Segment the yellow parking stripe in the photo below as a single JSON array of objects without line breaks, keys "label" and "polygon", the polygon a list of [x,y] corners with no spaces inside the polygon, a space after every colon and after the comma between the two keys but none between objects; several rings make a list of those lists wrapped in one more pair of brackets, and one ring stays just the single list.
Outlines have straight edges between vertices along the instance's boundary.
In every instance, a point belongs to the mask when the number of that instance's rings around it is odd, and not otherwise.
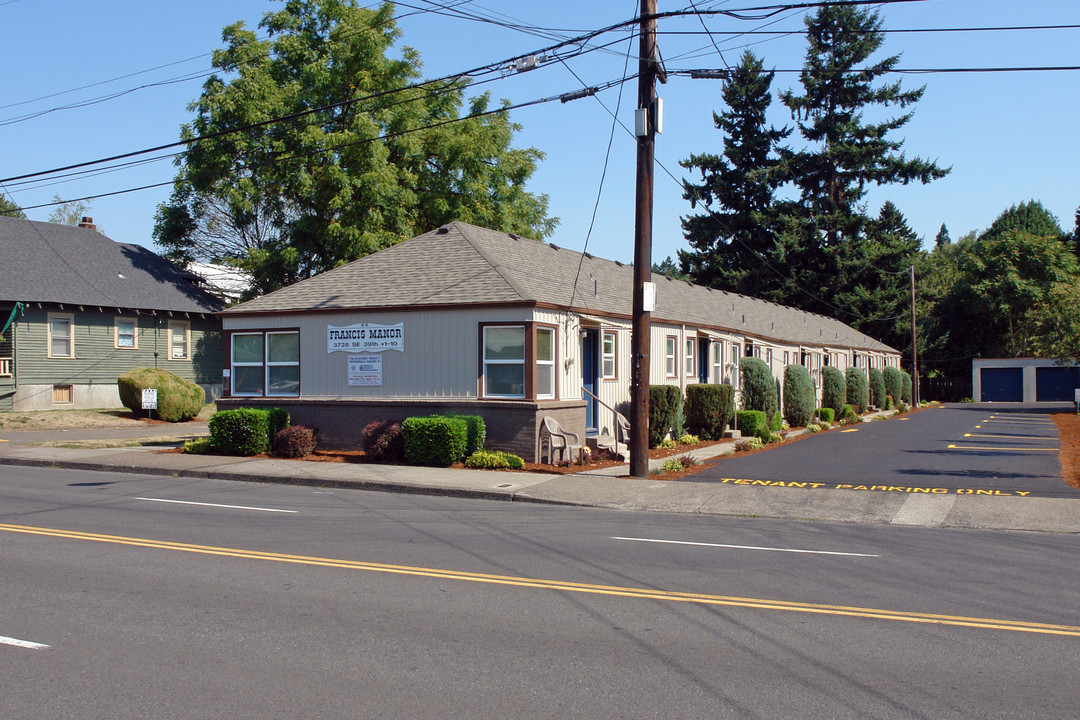
[{"label": "yellow parking stripe", "polygon": [[209,546],[30,526],[0,524],[0,531],[60,538],[229,557],[444,579],[610,596],[769,610],[773,610],[985,629],[1080,637],[1080,626],[1076,626],[963,616],[899,611],[838,605],[804,603],[766,599],[680,592],[469,572],[412,566],[376,563]]},{"label": "yellow parking stripe", "polygon": [[966,446],[960,446],[953,444],[949,444],[947,449],[968,450],[980,450],[1027,452],[1045,451],[1058,452],[1060,448],[1033,448],[1011,447]]}]

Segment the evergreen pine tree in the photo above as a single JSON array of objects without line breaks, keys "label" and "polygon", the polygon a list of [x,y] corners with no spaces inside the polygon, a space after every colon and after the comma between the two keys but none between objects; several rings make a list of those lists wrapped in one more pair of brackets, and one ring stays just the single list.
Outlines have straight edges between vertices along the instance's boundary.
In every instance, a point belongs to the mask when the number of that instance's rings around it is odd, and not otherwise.
[{"label": "evergreen pine tree", "polygon": [[764,71],[762,61],[747,50],[724,84],[722,95],[727,110],[713,115],[716,128],[724,133],[723,155],[707,154],[693,155],[680,163],[684,168],[700,171],[701,184],[684,181],[684,195],[693,208],[702,207],[706,212],[682,218],[684,234],[692,250],[679,252],[681,269],[700,284],[760,296],[764,291],[762,273],[767,271],[761,258],[773,255],[772,216],[774,193],[781,182],[777,145],[791,133],[788,128],[778,129],[767,124],[766,114],[772,99],[770,88],[775,73]]}]

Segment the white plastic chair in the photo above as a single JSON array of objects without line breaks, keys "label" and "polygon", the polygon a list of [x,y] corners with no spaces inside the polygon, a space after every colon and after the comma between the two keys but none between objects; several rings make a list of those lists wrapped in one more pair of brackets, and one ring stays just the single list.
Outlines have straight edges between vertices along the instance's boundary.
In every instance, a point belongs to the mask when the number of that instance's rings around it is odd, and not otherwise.
[{"label": "white plastic chair", "polygon": [[560,454],[560,460],[574,462],[576,452],[580,458],[582,445],[580,436],[576,433],[564,429],[554,418],[544,417],[540,441],[540,460],[544,457],[544,445],[547,441],[549,464],[555,464],[555,451],[558,450]]}]

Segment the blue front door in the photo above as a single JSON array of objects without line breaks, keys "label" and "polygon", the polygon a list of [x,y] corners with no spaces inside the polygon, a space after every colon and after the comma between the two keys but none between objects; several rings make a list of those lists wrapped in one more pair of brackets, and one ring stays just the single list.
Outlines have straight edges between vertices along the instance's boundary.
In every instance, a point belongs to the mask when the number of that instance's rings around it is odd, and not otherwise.
[{"label": "blue front door", "polygon": [[583,387],[586,392],[583,398],[586,403],[586,430],[589,435],[597,432],[598,403],[594,396],[598,394],[597,382],[600,360],[599,356],[600,346],[597,329],[587,329],[582,339],[582,379]]}]

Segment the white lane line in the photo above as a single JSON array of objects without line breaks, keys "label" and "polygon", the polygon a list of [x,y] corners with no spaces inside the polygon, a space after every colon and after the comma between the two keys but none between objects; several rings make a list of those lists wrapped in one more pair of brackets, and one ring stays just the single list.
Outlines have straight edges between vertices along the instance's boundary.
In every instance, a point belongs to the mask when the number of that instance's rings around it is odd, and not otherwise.
[{"label": "white lane line", "polygon": [[27,641],[4,636],[0,636],[0,644],[10,645],[20,647],[31,649],[49,649],[50,645]]},{"label": "white lane line", "polygon": [[808,550],[802,549],[738,545],[654,539],[625,537],[614,536],[610,539],[640,542],[721,548],[783,552],[805,554],[813,554],[854,557],[880,557],[880,555],[874,554],[843,552]]},{"label": "white lane line", "polygon": [[297,513],[297,510],[280,509],[233,505],[187,501],[154,498],[142,497],[137,497],[133,499],[154,502],[212,507],[230,509],[246,510],[279,513]]}]

